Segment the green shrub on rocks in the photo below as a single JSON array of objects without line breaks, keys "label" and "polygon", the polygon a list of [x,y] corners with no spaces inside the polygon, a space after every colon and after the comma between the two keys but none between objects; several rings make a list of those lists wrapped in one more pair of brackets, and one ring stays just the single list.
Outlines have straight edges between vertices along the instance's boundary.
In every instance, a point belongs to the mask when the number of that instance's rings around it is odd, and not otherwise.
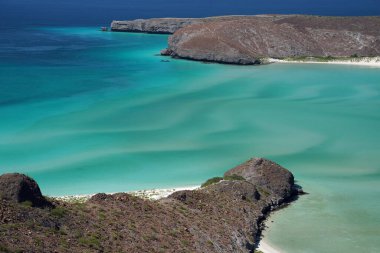
[{"label": "green shrub on rocks", "polygon": [[51,210],[51,215],[55,216],[60,218],[64,216],[66,212],[66,210],[60,207],[57,207]]},{"label": "green shrub on rocks", "polygon": [[230,176],[224,176],[224,178],[222,179],[227,180],[245,180],[245,178],[241,176],[234,174]]},{"label": "green shrub on rocks", "polygon": [[221,177],[214,177],[209,179],[204,183],[201,186],[202,188],[219,182],[223,180],[245,180],[244,177],[234,174],[233,175]]},{"label": "green shrub on rocks", "polygon": [[200,186],[202,187],[202,188],[219,182],[224,179],[222,178],[224,177],[214,177],[209,179],[208,180]]}]

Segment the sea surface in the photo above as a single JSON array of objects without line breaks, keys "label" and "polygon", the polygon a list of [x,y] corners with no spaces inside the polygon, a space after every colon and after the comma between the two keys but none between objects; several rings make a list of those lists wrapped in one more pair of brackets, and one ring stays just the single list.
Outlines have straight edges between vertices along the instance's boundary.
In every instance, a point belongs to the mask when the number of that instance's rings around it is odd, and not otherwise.
[{"label": "sea surface", "polygon": [[16,1],[0,0],[0,119],[0,173],[19,172],[28,174],[37,180],[44,194],[55,196],[198,185],[210,177],[218,175],[253,156],[269,158],[291,170],[299,183],[309,193],[288,207],[273,214],[264,236],[271,244],[287,253],[318,253],[355,252],[378,253],[380,248],[380,97],[380,68],[331,65],[296,64],[274,64],[262,66],[231,66],[169,59],[156,54],[167,45],[167,35],[155,35],[100,32],[98,26],[107,24],[113,19],[161,16],[204,16],[228,14],[280,13],[306,13],[330,15],[375,15],[380,13],[380,5],[370,0],[351,2],[321,0],[308,4],[298,0],[284,1],[271,0],[258,5],[256,1],[239,1],[232,6],[226,1],[154,1],[111,1],[107,5],[103,1],[63,2],[56,8],[58,2],[44,0],[28,1]]}]

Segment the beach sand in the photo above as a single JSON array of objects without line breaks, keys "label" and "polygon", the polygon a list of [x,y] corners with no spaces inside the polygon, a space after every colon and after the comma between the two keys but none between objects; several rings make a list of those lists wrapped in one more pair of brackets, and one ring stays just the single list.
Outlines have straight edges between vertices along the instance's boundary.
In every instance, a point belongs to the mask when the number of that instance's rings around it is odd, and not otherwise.
[{"label": "beach sand", "polygon": [[[185,187],[171,188],[162,189],[158,189],[142,190],[126,192],[132,195],[140,197],[145,199],[156,200],[166,197],[173,193],[177,191],[186,190],[194,190],[200,187],[201,186],[189,186]],[[91,198],[91,197],[95,195],[96,194],[85,194],[83,195],[77,195],[63,196],[55,197],[51,196],[51,198],[64,201],[71,202],[84,202]],[[115,194],[113,193],[107,193],[110,194]]]},{"label": "beach sand", "polygon": [[260,247],[256,248],[264,253],[281,253],[281,251],[275,248],[271,245],[267,243],[264,239],[262,239],[259,244],[259,246]]},{"label": "beach sand", "polygon": [[324,61],[303,60],[287,60],[270,58],[266,60],[270,63],[291,63],[312,64],[331,64],[352,65],[359,66],[376,67],[380,67],[380,57],[362,57],[358,58],[340,59],[335,59]]}]

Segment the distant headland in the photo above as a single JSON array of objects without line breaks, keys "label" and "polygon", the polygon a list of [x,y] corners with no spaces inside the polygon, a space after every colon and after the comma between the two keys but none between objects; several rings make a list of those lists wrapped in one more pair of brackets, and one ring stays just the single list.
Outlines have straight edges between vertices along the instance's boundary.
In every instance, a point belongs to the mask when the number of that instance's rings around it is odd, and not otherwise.
[{"label": "distant headland", "polygon": [[380,16],[350,17],[315,16],[301,15],[257,15],[255,16],[225,16],[205,18],[166,18],[140,19],[129,21],[113,21],[111,25],[111,31],[140,32],[147,33],[170,34],[167,48],[162,50],[161,54],[177,58],[219,63],[244,65],[263,64],[276,61],[315,62],[329,62],[364,63],[376,65],[380,65]]}]

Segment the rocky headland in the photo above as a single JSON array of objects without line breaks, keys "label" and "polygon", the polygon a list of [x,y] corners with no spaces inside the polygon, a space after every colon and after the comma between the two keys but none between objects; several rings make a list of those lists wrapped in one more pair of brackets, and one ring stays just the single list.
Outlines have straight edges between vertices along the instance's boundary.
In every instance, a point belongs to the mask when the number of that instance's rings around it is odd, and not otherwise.
[{"label": "rocky headland", "polygon": [[221,63],[246,65],[268,63],[267,58],[284,59],[290,58],[303,59],[308,57],[322,61],[339,58],[375,57],[380,55],[380,17],[340,17],[293,15],[258,15],[256,16],[227,16],[196,19],[180,18],[169,18],[126,21],[113,21],[110,28],[114,31],[160,33],[172,34],[169,38],[167,49],[163,50],[162,54],[177,58]]},{"label": "rocky headland", "polygon": [[33,179],[20,174],[3,174],[0,178],[0,252],[253,252],[263,227],[263,221],[270,211],[280,207],[296,198],[302,191],[294,182],[293,174],[274,162],[261,158],[254,158],[226,172],[223,177],[213,178],[204,183],[200,189],[179,191],[159,200],[151,201],[125,193],[109,194],[99,193],[84,202],[68,202],[42,196],[37,184]]},{"label": "rocky headland", "polygon": [[112,21],[111,26],[111,31],[128,32],[152,33],[159,34],[173,34],[177,30],[184,27],[189,25],[194,24],[202,23],[204,19],[188,18],[153,18],[151,19],[138,19],[131,21]]}]

